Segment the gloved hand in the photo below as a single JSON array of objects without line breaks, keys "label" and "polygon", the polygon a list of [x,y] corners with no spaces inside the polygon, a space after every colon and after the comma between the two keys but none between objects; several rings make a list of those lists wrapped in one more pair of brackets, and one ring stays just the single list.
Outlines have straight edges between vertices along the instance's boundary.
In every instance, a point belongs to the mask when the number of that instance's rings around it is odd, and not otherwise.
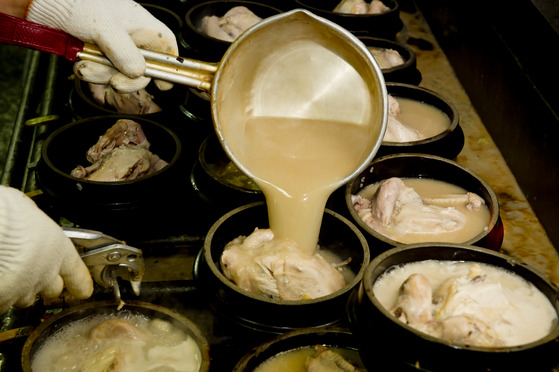
[{"label": "gloved hand", "polygon": [[[118,70],[90,61],[78,61],[74,66],[74,71],[78,77],[91,83],[102,84],[111,84],[116,91],[123,93],[135,92],[145,87],[151,79],[142,75],[146,67],[145,60],[138,48],[174,55],[178,55],[178,48],[175,35],[168,27],[151,15],[148,11],[132,0],[33,0],[29,4],[26,19],[33,22],[60,29],[85,42],[97,45]],[[164,81],[154,81],[160,90],[169,90],[174,84]]]},{"label": "gloved hand", "polygon": [[8,310],[11,306],[20,307],[31,306],[36,300],[37,295],[47,298],[54,298],[60,295],[65,285],[71,294],[78,299],[84,299],[90,297],[93,291],[93,281],[87,268],[81,259],[70,239],[66,237],[61,228],[41,210],[37,206],[31,199],[17,189],[4,186],[0,186],[0,314]]}]

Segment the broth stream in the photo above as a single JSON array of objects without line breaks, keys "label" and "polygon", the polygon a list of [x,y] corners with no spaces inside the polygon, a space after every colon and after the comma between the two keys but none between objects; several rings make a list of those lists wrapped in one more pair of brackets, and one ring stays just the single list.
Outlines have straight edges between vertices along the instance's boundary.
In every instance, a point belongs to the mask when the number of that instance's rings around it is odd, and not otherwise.
[{"label": "broth stream", "polygon": [[242,162],[251,172],[266,197],[271,228],[277,238],[290,239],[303,249],[311,253],[316,250],[320,228],[326,202],[330,194],[339,186],[341,181],[355,170],[366,156],[364,152],[370,140],[368,133],[370,128],[364,124],[295,118],[265,117],[253,117],[247,121],[245,129],[246,140]]}]

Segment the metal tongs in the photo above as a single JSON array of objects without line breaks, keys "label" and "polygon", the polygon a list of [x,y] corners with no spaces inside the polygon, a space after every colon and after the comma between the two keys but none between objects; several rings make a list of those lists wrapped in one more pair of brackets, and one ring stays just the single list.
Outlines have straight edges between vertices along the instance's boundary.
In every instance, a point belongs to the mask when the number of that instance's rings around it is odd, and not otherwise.
[{"label": "metal tongs", "polygon": [[[0,13],[0,43],[25,47],[62,56],[69,61],[82,60],[88,60],[110,66],[114,65],[104,56],[97,46],[83,42],[60,30],[18,18],[4,13]],[[209,92],[211,88],[211,84],[218,67],[217,63],[206,62],[140,49],[146,60],[147,67],[144,75],[150,77],[192,87]]]},{"label": "metal tongs", "polygon": [[117,301],[122,303],[120,288],[117,280],[119,277],[130,282],[133,291],[136,295],[140,295],[140,286],[145,271],[143,256],[141,250],[127,245],[121,241],[97,231],[78,228],[70,228],[66,227],[62,230],[73,242],[96,283],[106,288],[112,288]]}]

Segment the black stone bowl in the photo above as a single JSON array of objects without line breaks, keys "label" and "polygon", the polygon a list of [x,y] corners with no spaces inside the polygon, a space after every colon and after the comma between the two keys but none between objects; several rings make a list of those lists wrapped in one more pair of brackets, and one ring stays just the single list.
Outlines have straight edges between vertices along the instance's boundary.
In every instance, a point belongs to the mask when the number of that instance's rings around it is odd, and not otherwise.
[{"label": "black stone bowl", "polygon": [[199,25],[204,17],[213,15],[221,17],[232,8],[238,6],[244,6],[250,10],[256,15],[262,19],[282,13],[281,10],[269,5],[261,3],[248,1],[209,1],[194,5],[188,10],[185,16],[185,24],[183,28],[183,37],[184,41],[190,49],[190,55],[194,58],[209,62],[220,62],[225,52],[230,47],[231,42],[222,40],[208,36],[199,30]]},{"label": "black stone bowl", "polygon": [[441,133],[432,137],[416,141],[402,142],[395,142],[383,141],[376,156],[401,153],[418,153],[438,155],[450,159],[454,159],[462,150],[465,142],[464,133],[459,122],[459,115],[458,111],[452,102],[439,94],[428,89],[409,84],[392,82],[386,84],[388,94],[396,98],[406,98],[426,104],[430,105],[442,111],[450,120],[450,125],[448,129]]},{"label": "black stone bowl", "polygon": [[215,133],[210,135],[204,140],[200,146],[198,154],[198,160],[193,167],[191,175],[191,182],[194,188],[201,198],[211,205],[213,211],[219,211],[220,216],[234,208],[253,202],[260,201],[264,201],[264,196],[261,190],[252,182],[250,178],[237,169],[235,178],[238,182],[234,181],[231,176],[227,177],[225,172],[226,167],[231,166],[231,161],[225,152]]},{"label": "black stone bowl", "polygon": [[[103,230],[107,234],[113,230],[121,240],[122,234],[128,225],[131,232],[142,233],[142,226],[146,226],[171,214],[169,205],[177,205],[176,194],[171,191],[180,189],[181,157],[182,145],[175,133],[159,123],[145,119],[122,116],[99,116],[78,121],[62,126],[47,137],[42,147],[41,158],[37,166],[36,174],[38,183],[41,189],[64,217],[73,222],[88,228]],[[132,180],[113,182],[90,181],[73,177],[69,174],[78,165],[87,166],[86,154],[88,150],[117,120],[124,118],[131,119],[140,124],[151,146],[149,150],[170,164],[153,174]]]},{"label": "black stone bowl", "polygon": [[417,63],[415,53],[412,48],[406,44],[396,41],[366,36],[358,36],[358,39],[368,47],[371,47],[383,49],[391,49],[397,51],[402,57],[404,63],[400,65],[384,69],[381,68],[383,76],[386,82],[396,82],[417,85],[421,82],[422,76],[420,72],[417,68]]},{"label": "black stone bowl", "polygon": [[57,332],[73,323],[81,321],[89,317],[100,315],[123,315],[121,316],[133,315],[145,317],[149,319],[160,319],[169,322],[176,328],[181,330],[193,338],[200,349],[202,358],[200,368],[197,372],[207,372],[210,368],[209,344],[197,326],[190,320],[180,314],[167,308],[153,304],[136,301],[126,301],[126,304],[122,310],[116,310],[119,304],[113,300],[105,301],[90,302],[70,308],[51,317],[37,327],[29,336],[24,345],[22,353],[22,368],[24,372],[31,372],[31,363],[36,352],[52,337],[56,337]]},{"label": "black stone bowl", "polygon": [[495,193],[492,189],[484,180],[469,169],[451,160],[433,155],[419,154],[394,154],[375,159],[368,168],[346,185],[345,194],[345,201],[353,222],[360,227],[369,241],[369,245],[373,251],[379,252],[403,244],[381,234],[369,226],[362,220],[353,207],[351,197],[367,186],[393,177],[408,178],[425,178],[439,180],[459,186],[482,197],[490,212],[490,220],[486,230],[482,231],[476,236],[468,241],[459,243],[464,244],[482,246],[496,251],[500,249],[504,235],[504,230],[500,214],[499,202]]},{"label": "black stone bowl", "polygon": [[519,275],[536,286],[551,302],[554,308],[559,312],[559,293],[557,288],[547,277],[524,263],[496,252],[479,247],[464,245],[436,243],[432,244],[417,244],[397,247],[383,253],[372,260],[365,273],[361,284],[352,294],[348,304],[348,312],[352,331],[359,340],[360,355],[369,371],[429,371],[433,372],[452,371],[460,372],[513,371],[550,371],[559,364],[559,325],[555,324],[548,336],[528,344],[511,347],[496,347],[492,348],[460,345],[447,342],[420,332],[396,319],[391,313],[384,308],[374,294],[372,288],[376,280],[390,267],[424,260],[475,261],[500,267]]},{"label": "black stone bowl", "polygon": [[243,290],[223,275],[220,265],[220,258],[226,244],[241,235],[248,236],[256,227],[263,228],[269,227],[266,203],[256,202],[238,208],[227,213],[211,227],[206,237],[203,249],[199,252],[194,265],[194,274],[197,284],[211,307],[219,314],[245,329],[261,333],[278,334],[297,329],[338,324],[346,319],[345,310],[349,294],[359,284],[370,257],[367,243],[362,233],[348,220],[342,216],[329,210],[325,210],[318,242],[322,248],[331,250],[343,258],[351,258],[349,266],[356,275],[354,279],[343,288],[327,296],[308,300],[284,300],[272,299]]},{"label": "black stone bowl", "polygon": [[399,11],[400,13],[399,4],[396,0],[381,0],[390,10],[381,14],[354,14],[338,13],[333,11],[336,6],[342,1],[340,0],[294,0],[298,7],[309,10],[313,13],[336,23],[357,36],[369,36],[394,40],[396,35],[403,27],[403,23],[400,18]]},{"label": "black stone bowl", "polygon": [[276,337],[256,347],[244,356],[233,368],[233,372],[252,372],[263,363],[280,354],[304,348],[313,347],[316,345],[320,345],[332,348],[355,366],[360,368],[364,368],[359,355],[357,339],[352,333],[345,329],[341,328],[333,328],[327,327],[318,329],[304,329],[292,331]]}]

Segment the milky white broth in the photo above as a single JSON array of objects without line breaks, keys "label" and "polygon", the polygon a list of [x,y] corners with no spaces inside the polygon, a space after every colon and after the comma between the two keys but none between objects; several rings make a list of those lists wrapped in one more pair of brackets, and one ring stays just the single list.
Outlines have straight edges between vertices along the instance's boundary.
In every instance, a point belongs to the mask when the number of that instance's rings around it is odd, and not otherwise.
[{"label": "milky white broth", "polygon": [[[508,346],[520,345],[535,341],[546,336],[557,322],[557,312],[545,295],[533,285],[518,275],[502,268],[487,264],[478,263],[487,275],[485,284],[498,283],[502,291],[497,294],[476,298],[471,298],[461,306],[462,312],[458,312],[453,315],[466,314],[472,315],[488,324]],[[373,289],[374,294],[380,303],[387,309],[391,309],[396,303],[399,289],[404,281],[412,274],[419,273],[427,276],[434,291],[446,279],[457,276],[467,276],[473,262],[427,260],[391,267],[374,282]],[[509,306],[504,306],[508,303],[502,299],[508,299]]]},{"label": "milky white broth", "polygon": [[[453,206],[465,215],[466,219],[465,225],[460,229],[456,231],[432,233],[428,231],[420,233],[412,233],[400,234],[396,229],[391,227],[390,224],[383,226],[383,231],[378,232],[398,242],[407,244],[425,242],[441,242],[462,243],[472,239],[488,228],[488,224],[491,217],[489,209],[486,204],[477,209],[468,209],[465,204]],[[438,180],[425,178],[413,178],[402,178],[406,186],[412,188],[423,198],[432,198],[450,194],[464,194],[468,191],[459,186],[446,182]],[[363,198],[371,199],[382,181],[364,187],[359,193]],[[443,204],[431,203],[443,207],[448,206]]]},{"label": "milky white broth", "polygon": [[449,129],[451,122],[449,117],[444,112],[432,105],[421,102],[413,99],[398,97],[393,97],[398,101],[400,109],[400,113],[396,118],[403,124],[411,128],[415,129],[421,134],[422,138],[428,138],[433,137]]}]

